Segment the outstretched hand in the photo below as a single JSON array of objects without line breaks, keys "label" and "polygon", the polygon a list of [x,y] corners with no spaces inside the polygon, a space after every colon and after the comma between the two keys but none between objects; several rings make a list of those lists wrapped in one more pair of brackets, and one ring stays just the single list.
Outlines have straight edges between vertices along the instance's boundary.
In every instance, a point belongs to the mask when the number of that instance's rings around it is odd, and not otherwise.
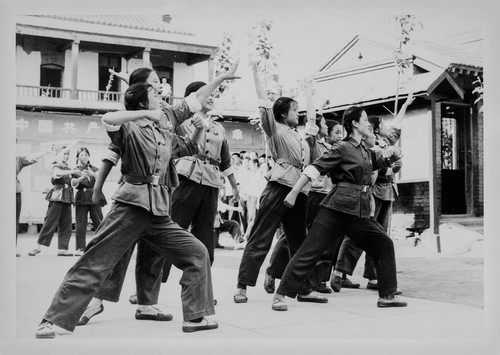
[{"label": "outstretched hand", "polygon": [[239,64],[240,59],[238,58],[230,67],[227,72],[221,75],[223,75],[224,80],[230,80],[239,79],[242,77],[235,74]]},{"label": "outstretched hand", "polygon": [[284,200],[284,205],[289,208],[293,207],[295,204],[298,194],[298,192],[296,192],[293,190],[292,189],[287,195]]}]

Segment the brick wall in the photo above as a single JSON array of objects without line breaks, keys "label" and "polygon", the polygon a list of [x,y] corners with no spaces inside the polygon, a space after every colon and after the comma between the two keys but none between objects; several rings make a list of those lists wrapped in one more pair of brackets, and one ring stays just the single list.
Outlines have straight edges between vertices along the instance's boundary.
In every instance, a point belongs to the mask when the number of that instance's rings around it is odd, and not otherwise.
[{"label": "brick wall", "polygon": [[484,216],[484,146],[483,123],[483,117],[482,113],[479,113],[480,104],[475,106],[473,106],[472,120],[473,140],[473,155],[472,159],[473,173],[472,183],[473,187],[473,208],[475,216]]},{"label": "brick wall", "polygon": [[404,183],[398,184],[399,196],[394,203],[393,208],[394,213],[413,214],[414,217],[413,222],[413,226],[408,226],[407,228],[413,227],[422,228],[429,228],[430,224],[429,184],[428,182],[416,182],[414,183]]}]

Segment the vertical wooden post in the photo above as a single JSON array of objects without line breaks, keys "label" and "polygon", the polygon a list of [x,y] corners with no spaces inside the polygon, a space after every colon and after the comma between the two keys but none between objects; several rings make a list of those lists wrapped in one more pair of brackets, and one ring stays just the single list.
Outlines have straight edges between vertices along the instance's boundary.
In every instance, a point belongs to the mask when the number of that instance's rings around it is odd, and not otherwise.
[{"label": "vertical wooden post", "polygon": [[430,219],[430,225],[434,235],[436,236],[437,252],[441,254],[441,247],[439,231],[440,209],[439,199],[440,197],[440,190],[438,187],[438,176],[439,172],[438,168],[438,164],[441,164],[441,159],[437,156],[440,154],[441,136],[441,104],[432,99],[431,104],[431,171],[429,185]]},{"label": "vertical wooden post", "polygon": [[79,50],[79,46],[80,40],[74,40],[72,44],[71,51],[72,64],[71,81],[70,98],[73,99],[78,99],[78,94],[77,90],[78,86],[78,68]]}]

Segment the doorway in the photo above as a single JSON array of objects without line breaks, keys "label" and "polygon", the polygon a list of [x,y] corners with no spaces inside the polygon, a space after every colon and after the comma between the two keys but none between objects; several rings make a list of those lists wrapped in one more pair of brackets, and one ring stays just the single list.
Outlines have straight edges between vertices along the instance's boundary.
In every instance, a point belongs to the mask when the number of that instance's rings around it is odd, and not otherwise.
[{"label": "doorway", "polygon": [[442,103],[441,108],[441,160],[442,164],[441,169],[442,182],[441,187],[441,215],[472,214],[471,182],[472,180],[471,151],[472,144],[471,131],[470,106],[453,104]]},{"label": "doorway", "polygon": [[61,87],[62,71],[63,68],[57,65],[48,64],[50,65],[42,65],[40,68],[40,86],[46,87],[40,90],[40,96],[57,97],[61,97],[61,91],[56,89],[58,89]]}]

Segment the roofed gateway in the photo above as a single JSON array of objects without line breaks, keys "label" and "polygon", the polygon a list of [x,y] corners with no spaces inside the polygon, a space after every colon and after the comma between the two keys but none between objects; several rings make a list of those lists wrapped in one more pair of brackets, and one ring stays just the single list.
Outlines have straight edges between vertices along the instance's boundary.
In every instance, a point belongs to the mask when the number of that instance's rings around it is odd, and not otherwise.
[{"label": "roofed gateway", "polygon": [[[436,229],[443,220],[463,221],[483,215],[483,117],[480,111],[482,103],[474,92],[478,77],[482,77],[482,55],[477,45],[482,42],[481,34],[476,31],[465,36],[454,36],[455,42],[442,42],[420,39],[413,40],[405,47],[406,59],[411,64],[405,76],[398,78],[398,72],[394,59],[394,48],[386,41],[363,35],[357,35],[343,46],[319,68],[313,76],[316,82],[317,95],[329,98],[331,103],[324,109],[325,117],[339,119],[346,108],[356,104],[364,106],[369,114],[391,119],[396,107],[400,107],[410,92],[417,98],[406,113],[400,143],[405,156],[398,183],[400,195],[394,206],[396,214],[411,216],[412,223],[403,227],[418,232],[430,227]],[[399,102],[395,106],[396,96]]]}]

